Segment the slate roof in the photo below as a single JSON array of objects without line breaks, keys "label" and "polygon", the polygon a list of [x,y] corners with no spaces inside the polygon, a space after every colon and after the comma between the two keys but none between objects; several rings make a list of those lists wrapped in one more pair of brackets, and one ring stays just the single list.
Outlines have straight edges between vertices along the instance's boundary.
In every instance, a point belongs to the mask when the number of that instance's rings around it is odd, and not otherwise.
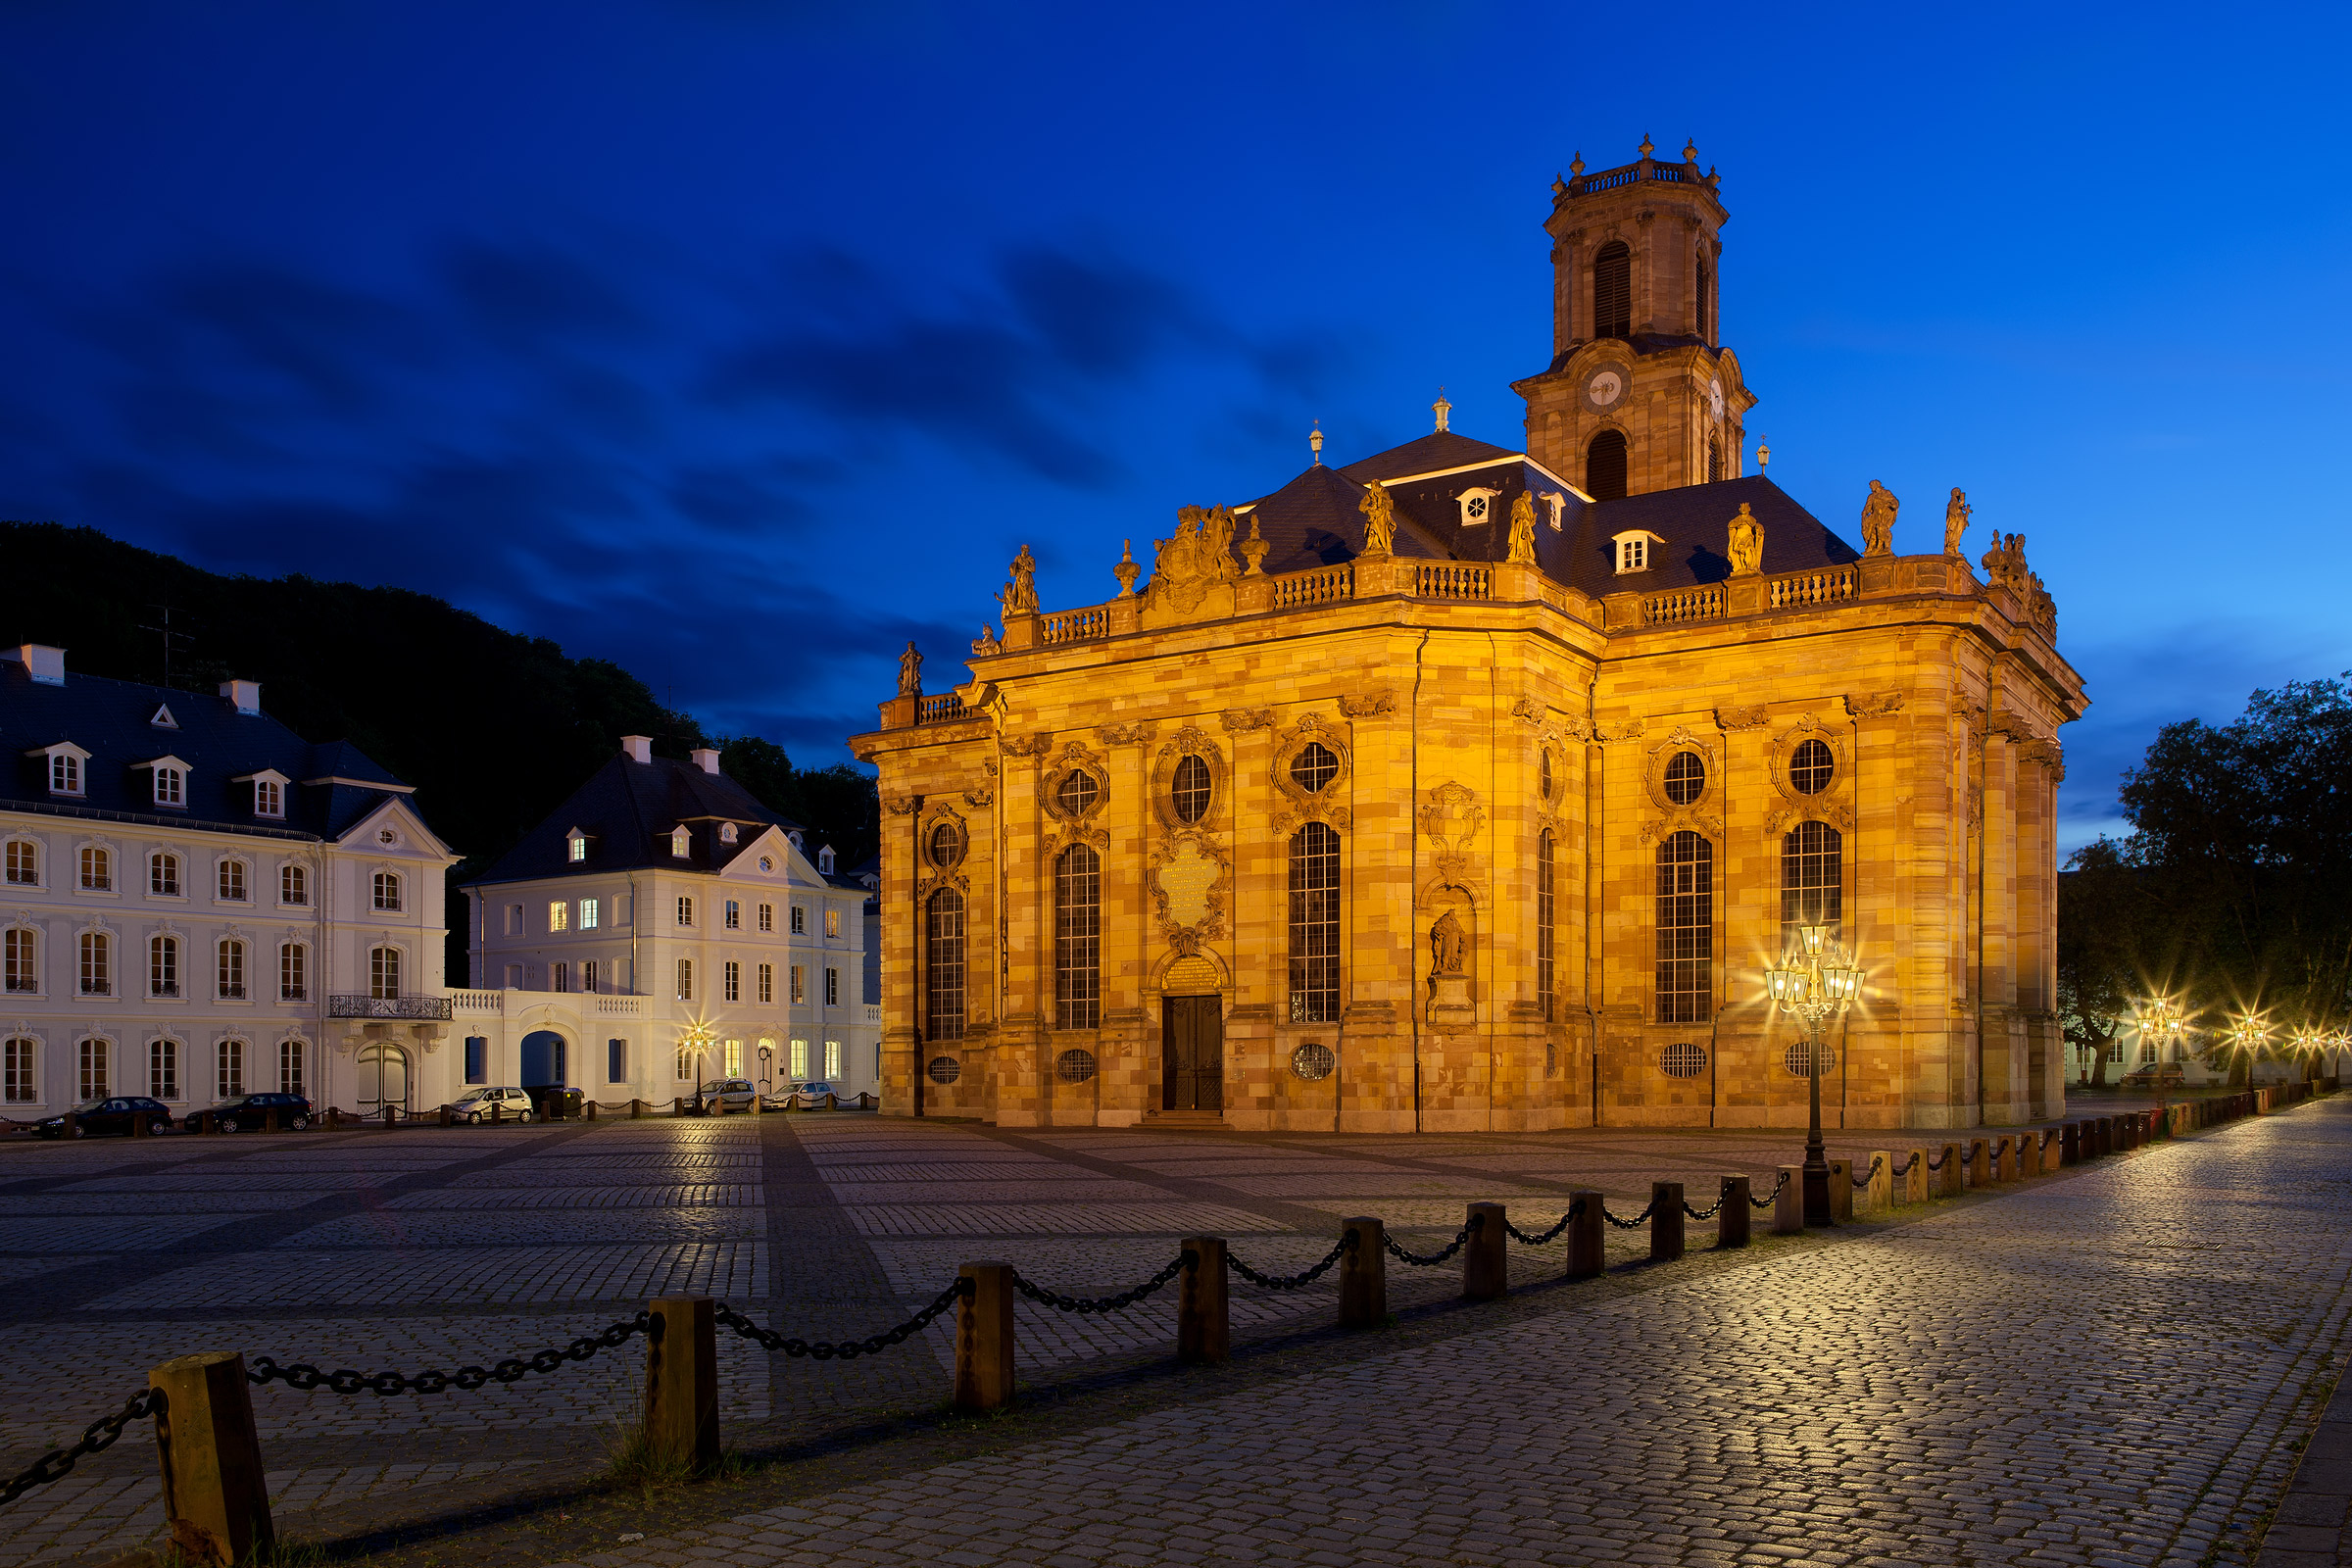
[{"label": "slate roof", "polygon": [[[771,825],[790,833],[801,826],[767,808],[735,780],[688,761],[658,758],[640,764],[621,753],[614,756],[470,886],[657,867],[713,872],[724,869]],[[570,860],[567,836],[575,826],[592,837],[586,860]],[[690,829],[690,855],[683,860],[672,856],[669,835],[682,822]],[[722,843],[721,827],[736,824],[737,843]]]},{"label": "slate roof", "polygon": [[[0,660],[0,809],[26,809],[46,814],[138,821],[273,836],[334,841],[388,800],[409,793],[411,787],[347,742],[313,745],[268,713],[239,714],[231,699],[70,671],[62,686],[35,682],[26,663]],[[83,768],[84,794],[77,798],[49,794],[46,757],[24,753],[68,741],[91,754]],[[150,773],[133,765],[170,755],[188,764],[184,811],[156,806]],[[254,815],[252,785],[231,781],[270,769],[286,776],[283,820]],[[176,728],[151,722],[158,710],[168,709]],[[326,776],[377,785],[304,783]]]}]

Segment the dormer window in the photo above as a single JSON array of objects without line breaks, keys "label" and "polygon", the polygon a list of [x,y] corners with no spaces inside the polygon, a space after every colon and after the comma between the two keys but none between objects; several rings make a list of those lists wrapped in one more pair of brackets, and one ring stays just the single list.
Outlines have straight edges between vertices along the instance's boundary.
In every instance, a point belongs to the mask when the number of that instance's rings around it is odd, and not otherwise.
[{"label": "dormer window", "polygon": [[1548,508],[1548,520],[1550,528],[1555,532],[1562,531],[1566,497],[1558,492],[1547,492],[1543,494],[1542,498]]},{"label": "dormer window", "polygon": [[280,818],[284,815],[282,784],[272,779],[256,779],[254,786],[254,812],[258,817]]},{"label": "dormer window", "polygon": [[835,874],[836,854],[832,847],[827,846],[820,849],[818,856],[818,867],[821,874],[828,876]]},{"label": "dormer window", "polygon": [[1490,520],[1492,502],[1500,496],[1501,490],[1490,487],[1473,487],[1460,492],[1457,498],[1463,526],[1483,525]]},{"label": "dormer window", "polygon": [[670,853],[674,858],[687,858],[690,854],[690,834],[687,827],[680,825],[674,829],[670,836]]},{"label": "dormer window", "polygon": [[1616,552],[1615,572],[1620,575],[1642,572],[1650,569],[1650,547],[1654,544],[1665,544],[1664,538],[1646,530],[1630,530],[1613,536]]},{"label": "dormer window", "polygon": [[589,858],[590,836],[576,826],[566,834],[566,858],[569,863],[583,863]]},{"label": "dormer window", "polygon": [[721,823],[719,831],[719,837],[721,844],[732,845],[737,842],[738,832],[737,825],[731,822]]},{"label": "dormer window", "polygon": [[50,795],[78,798],[84,794],[84,762],[88,754],[77,747],[63,743],[51,747],[28,752],[26,756],[42,756],[46,757],[48,788]]},{"label": "dormer window", "polygon": [[154,804],[160,807],[185,808],[185,773],[182,768],[167,763],[157,763],[152,770]]}]

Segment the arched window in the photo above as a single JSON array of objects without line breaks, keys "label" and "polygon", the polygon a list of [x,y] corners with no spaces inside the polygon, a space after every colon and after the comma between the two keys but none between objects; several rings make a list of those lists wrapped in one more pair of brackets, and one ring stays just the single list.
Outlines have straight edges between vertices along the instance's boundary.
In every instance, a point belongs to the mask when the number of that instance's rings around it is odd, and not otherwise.
[{"label": "arched window", "polygon": [[217,1046],[217,1098],[223,1101],[243,1096],[246,1092],[245,1081],[245,1043],[238,1040],[224,1040]]},{"label": "arched window", "polygon": [[37,886],[39,882],[38,845],[28,840],[10,840],[5,847],[6,882],[12,885]]},{"label": "arched window", "polygon": [[1188,825],[1198,822],[1207,811],[1211,803],[1212,775],[1208,764],[1199,756],[1187,753],[1178,763],[1171,784],[1171,806],[1179,819]]},{"label": "arched window", "polygon": [[8,1103],[33,1102],[38,1099],[36,1077],[39,1045],[33,1038],[18,1036],[9,1038],[0,1049],[0,1092]]},{"label": "arched window", "polygon": [[246,902],[248,883],[246,866],[243,861],[232,858],[223,858],[217,864],[217,898],[225,902]]},{"label": "arched window", "polygon": [[1055,875],[1055,951],[1057,1026],[1064,1029],[1094,1029],[1099,1027],[1099,960],[1101,918],[1100,858],[1091,847],[1078,843],[1065,850],[1057,859]]},{"label": "arched window", "polygon": [[217,946],[217,996],[222,1000],[243,1000],[246,995],[245,970],[245,944],[233,939],[221,939]]},{"label": "arched window", "polygon": [[961,893],[952,888],[939,888],[931,895],[926,913],[926,999],[927,1038],[934,1041],[960,1040],[965,1029],[965,934],[964,902]]},{"label": "arched window", "polygon": [[1622,240],[1612,240],[1601,247],[1594,257],[1592,274],[1592,281],[1593,336],[1597,338],[1630,338],[1631,315],[1631,259],[1629,247]]},{"label": "arched window", "polygon": [[372,894],[373,907],[378,910],[399,911],[402,907],[401,877],[395,873],[379,871],[372,875]]},{"label": "arched window", "polygon": [[1809,820],[1798,823],[1785,835],[1783,847],[1783,951],[1791,951],[1797,940],[1797,926],[1819,924],[1830,926],[1829,940],[1838,941],[1841,914],[1842,835],[1838,830],[1822,822]]},{"label": "arched window", "polygon": [[281,1001],[307,1001],[307,949],[301,943],[285,943],[280,946],[280,987]]},{"label": "arched window", "polygon": [[1711,1011],[1712,904],[1712,843],[1693,831],[1682,830],[1669,835],[1657,849],[1655,1018],[1660,1023],[1705,1022]]},{"label": "arched window", "polygon": [[1544,1022],[1554,1019],[1555,951],[1554,923],[1556,916],[1554,853],[1554,837],[1548,829],[1540,834],[1538,846],[1536,909],[1537,984]]},{"label": "arched window", "polygon": [[103,1099],[109,1094],[109,1053],[107,1041],[97,1038],[85,1038],[77,1044],[78,1088],[80,1101]]},{"label": "arched window", "polygon": [[154,997],[175,997],[179,995],[178,943],[174,937],[160,936],[150,939],[150,995]]},{"label": "arched window", "polygon": [[1719,482],[1722,478],[1722,452],[1720,440],[1712,435],[1707,440],[1705,476],[1708,483]]},{"label": "arched window", "polygon": [[80,887],[87,891],[112,891],[111,853],[103,847],[89,846],[81,849],[79,857]]},{"label": "arched window", "polygon": [[111,941],[104,932],[84,932],[79,939],[79,992],[85,996],[111,996]]},{"label": "arched window", "polygon": [[0,947],[4,947],[4,960],[5,992],[35,995],[41,988],[35,932],[28,928],[11,927],[0,938]]},{"label": "arched window", "polygon": [[1291,1016],[1293,1022],[1330,1022],[1339,1019],[1340,1004],[1340,835],[1325,823],[1309,822],[1291,838],[1289,867],[1289,954]]},{"label": "arched window", "polygon": [[149,1097],[164,1101],[179,1100],[178,1060],[178,1042],[168,1038],[158,1038],[149,1043]]},{"label": "arched window", "polygon": [[1628,495],[1628,449],[1624,433],[1614,429],[1602,429],[1593,436],[1588,447],[1586,472],[1588,494],[1599,501],[1622,499]]},{"label": "arched window", "polygon": [[1711,298],[1712,276],[1710,265],[1703,254],[1696,259],[1694,273],[1695,295],[1695,330],[1701,341],[1710,344],[1713,340],[1713,303]]},{"label": "arched window", "polygon": [[375,1000],[396,1000],[402,995],[401,982],[402,955],[398,947],[378,946],[370,950],[369,962],[370,995]]},{"label": "arched window", "polygon": [[304,1043],[297,1039],[288,1039],[278,1044],[278,1093],[300,1095],[304,1093]]},{"label": "arched window", "polygon": [[150,895],[176,897],[180,892],[177,857],[170,854],[157,853],[150,856]]},{"label": "arched window", "polygon": [[279,903],[289,906],[307,906],[309,902],[307,890],[307,870],[299,865],[289,863],[281,866]]}]

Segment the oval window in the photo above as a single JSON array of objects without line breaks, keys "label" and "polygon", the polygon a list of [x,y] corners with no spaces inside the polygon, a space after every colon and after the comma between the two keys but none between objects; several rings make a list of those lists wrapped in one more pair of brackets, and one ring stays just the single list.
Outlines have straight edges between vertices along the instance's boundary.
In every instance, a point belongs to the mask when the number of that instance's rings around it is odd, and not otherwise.
[{"label": "oval window", "polygon": [[[1808,1070],[1808,1045],[1801,1041],[1789,1046],[1785,1053],[1785,1066],[1790,1075],[1801,1079],[1811,1076]],[[1837,1058],[1836,1051],[1825,1042],[1810,1049],[1818,1054],[1819,1073],[1826,1078],[1835,1070]]]},{"label": "oval window", "polygon": [[1791,787],[1801,795],[1815,795],[1827,788],[1833,780],[1835,772],[1835,756],[1826,743],[1818,739],[1808,739],[1799,745],[1792,754],[1789,766]]},{"label": "oval window", "polygon": [[934,864],[943,868],[950,868],[959,863],[963,854],[963,837],[956,825],[946,820],[935,825],[930,837],[930,856]]},{"label": "oval window", "polygon": [[1178,819],[1189,825],[1197,822],[1208,812],[1212,797],[1212,775],[1208,764],[1200,756],[1188,754],[1181,759],[1175,770],[1171,787],[1171,803]]},{"label": "oval window", "polygon": [[1055,1073],[1058,1080],[1065,1083],[1078,1084],[1089,1081],[1096,1075],[1098,1068],[1097,1059],[1093,1053],[1079,1048],[1061,1052],[1056,1058]]},{"label": "oval window", "polygon": [[1315,1082],[1328,1077],[1336,1068],[1336,1055],[1328,1046],[1314,1042],[1307,1042],[1297,1047],[1291,1054],[1291,1067],[1296,1076],[1304,1081]]},{"label": "oval window", "polygon": [[1073,815],[1079,815],[1088,810],[1098,798],[1100,787],[1091,775],[1081,769],[1074,769],[1063,778],[1056,792],[1056,800],[1063,809]]},{"label": "oval window", "polygon": [[1660,1069],[1668,1076],[1681,1079],[1694,1078],[1704,1071],[1707,1063],[1707,1054],[1704,1047],[1690,1043],[1680,1043],[1666,1046],[1661,1053]]},{"label": "oval window", "polygon": [[1699,799],[1705,787],[1705,770],[1702,759],[1694,752],[1681,751],[1669,760],[1664,777],[1665,794],[1674,805],[1688,806]]},{"label": "oval window", "polygon": [[933,1082],[944,1085],[955,1083],[960,1077],[960,1063],[956,1058],[945,1054],[932,1058],[927,1066],[927,1075]]},{"label": "oval window", "polygon": [[1290,768],[1291,776],[1298,785],[1310,794],[1318,792],[1329,784],[1338,771],[1338,760],[1330,750],[1318,742],[1311,742],[1295,757]]},{"label": "oval window", "polygon": [[1552,798],[1554,783],[1552,760],[1549,751],[1545,750],[1540,754],[1539,770],[1539,788],[1540,798],[1547,804]]}]

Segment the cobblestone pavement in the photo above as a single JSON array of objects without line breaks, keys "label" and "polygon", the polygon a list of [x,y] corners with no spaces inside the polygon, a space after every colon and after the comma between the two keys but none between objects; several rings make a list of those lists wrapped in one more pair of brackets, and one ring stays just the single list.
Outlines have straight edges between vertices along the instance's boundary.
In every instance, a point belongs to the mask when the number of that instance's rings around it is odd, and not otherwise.
[{"label": "cobblestone pavement", "polygon": [[[878,1447],[865,1484],[584,1557],[587,1562],[1142,1562],[1221,1557],[1345,1562],[2197,1563],[2247,1539],[2282,1484],[2311,1414],[2304,1385],[2340,1341],[2352,1249],[2338,1216],[2352,1169],[2352,1102],[2331,1102],[1816,1244],[1774,1244],[1725,1265],[1652,1274],[1639,1295],[1552,1290],[1423,1344],[1348,1341],[1348,1358],[1085,1431],[1002,1439],[995,1453],[943,1464]],[[1376,1213],[1414,1250],[1449,1241],[1470,1198],[1506,1200],[1523,1229],[1549,1225],[1573,1187],[1600,1186],[1621,1214],[1642,1206],[1652,1178],[1681,1179],[1704,1208],[1726,1169],[1769,1179],[1799,1152],[1788,1134],[1589,1133],[1396,1138],[993,1129],[832,1115],[0,1147],[0,1471],[12,1472],[138,1387],[155,1361],[208,1348],[374,1371],[483,1362],[568,1341],[669,1292],[708,1292],[809,1339],[868,1335],[929,1298],[966,1258],[1002,1257],[1055,1291],[1115,1293],[1157,1269],[1187,1233],[1219,1233],[1254,1267],[1291,1272],[1325,1254],[1344,1214]],[[591,1474],[639,1396],[635,1345],[507,1388],[394,1398],[258,1387],[255,1404],[281,1530],[320,1540],[453,1512]],[[726,1337],[720,1373],[729,1440],[755,1447],[939,1405],[953,1349],[944,1322],[906,1349],[848,1362],[793,1361]],[[118,1551],[156,1533],[153,1448],[132,1438],[0,1515],[0,1568]],[[1164,1356],[1174,1290],[1125,1312],[1083,1317],[1020,1303],[1020,1368],[1033,1383]],[[1236,1341],[1276,1345],[1329,1321],[1330,1279],[1293,1296],[1235,1286]],[[1391,1265],[1392,1303],[1409,1316],[1457,1294],[1456,1272]],[[1515,1283],[1556,1278],[1558,1245],[1512,1249]],[[1841,1137],[1833,1155],[1938,1135]],[[1610,1233],[1613,1262],[1642,1254],[1642,1234]],[[580,1544],[479,1560],[581,1557]]]}]

